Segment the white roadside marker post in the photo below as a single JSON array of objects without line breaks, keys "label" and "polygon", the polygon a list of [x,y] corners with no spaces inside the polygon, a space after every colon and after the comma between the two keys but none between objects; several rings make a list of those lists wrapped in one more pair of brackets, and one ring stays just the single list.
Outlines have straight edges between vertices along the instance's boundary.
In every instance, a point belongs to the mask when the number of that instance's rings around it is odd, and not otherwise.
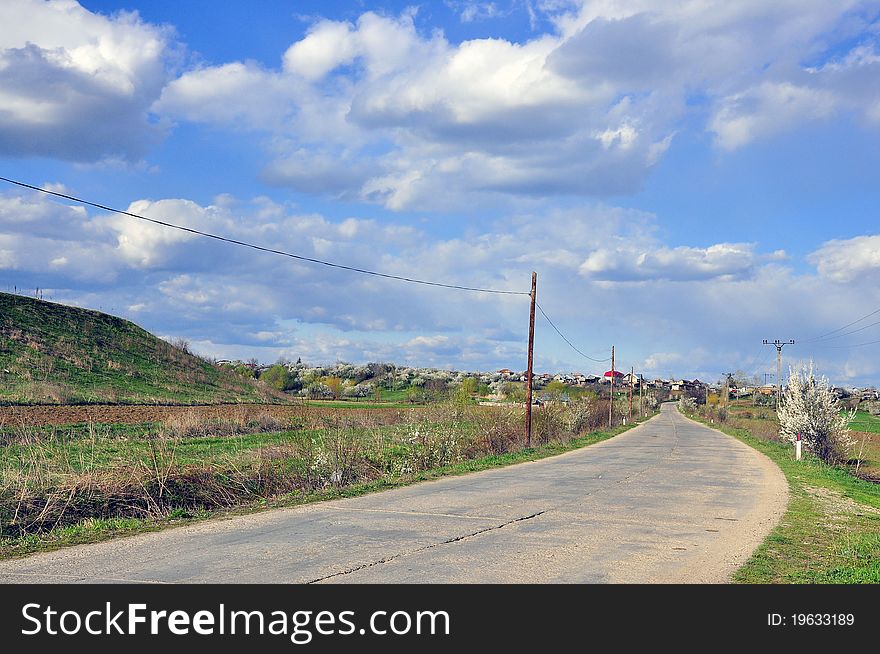
[{"label": "white roadside marker post", "polygon": [[796,460],[801,460],[802,453],[801,434],[802,433],[798,432],[796,443]]}]

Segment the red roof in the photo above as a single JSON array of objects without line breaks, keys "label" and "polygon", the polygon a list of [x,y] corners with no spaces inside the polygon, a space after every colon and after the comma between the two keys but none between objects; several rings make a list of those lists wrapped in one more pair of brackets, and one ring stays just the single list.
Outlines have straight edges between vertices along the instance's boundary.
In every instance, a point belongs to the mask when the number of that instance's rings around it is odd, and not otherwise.
[{"label": "red roof", "polygon": [[[625,376],[619,371],[613,371],[613,375],[615,378]],[[604,377],[611,377],[612,375],[612,371],[607,371],[604,373]]]}]

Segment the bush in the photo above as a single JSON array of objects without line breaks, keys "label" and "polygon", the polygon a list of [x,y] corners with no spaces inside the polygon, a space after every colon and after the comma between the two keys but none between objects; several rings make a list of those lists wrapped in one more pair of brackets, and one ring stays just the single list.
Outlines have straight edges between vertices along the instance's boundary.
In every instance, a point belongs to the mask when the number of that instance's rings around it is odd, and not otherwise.
[{"label": "bush", "polygon": [[692,413],[696,412],[697,406],[695,399],[691,397],[685,396],[680,399],[679,404],[681,410],[686,413]]},{"label": "bush", "polygon": [[576,435],[590,431],[594,428],[594,422],[597,417],[597,413],[595,409],[595,404],[591,402],[580,401],[572,404],[568,413],[568,427],[571,432]]},{"label": "bush", "polygon": [[523,413],[518,410],[508,410],[498,409],[497,411],[480,413],[476,415],[478,422],[478,433],[481,437],[483,450],[490,454],[498,455],[519,449],[524,442]]},{"label": "bush", "polygon": [[259,379],[273,388],[280,391],[290,390],[295,379],[290,374],[287,368],[282,365],[274,365],[261,373]]},{"label": "bush", "polygon": [[780,437],[784,440],[794,443],[800,433],[804,448],[827,463],[834,463],[847,459],[848,449],[856,442],[849,437],[848,425],[854,413],[841,414],[841,404],[825,377],[818,378],[814,376],[812,361],[808,367],[802,366],[796,370],[791,368],[788,384],[777,412],[780,426]]}]

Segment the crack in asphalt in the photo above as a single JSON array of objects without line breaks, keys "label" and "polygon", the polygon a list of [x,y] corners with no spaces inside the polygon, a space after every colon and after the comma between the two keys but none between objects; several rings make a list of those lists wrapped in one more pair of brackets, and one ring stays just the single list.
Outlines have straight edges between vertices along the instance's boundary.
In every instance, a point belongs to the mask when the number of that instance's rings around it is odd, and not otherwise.
[{"label": "crack in asphalt", "polygon": [[388,563],[399,558],[423,552],[437,547],[462,541],[482,534],[488,532],[502,529],[510,525],[532,519],[547,512],[543,510],[535,513],[510,520],[499,525],[495,525],[472,532],[448,539],[438,543],[434,543],[411,551],[402,552],[380,560],[360,565],[343,571],[337,572],[306,582],[307,585],[315,584],[333,578],[348,575],[369,568]]}]

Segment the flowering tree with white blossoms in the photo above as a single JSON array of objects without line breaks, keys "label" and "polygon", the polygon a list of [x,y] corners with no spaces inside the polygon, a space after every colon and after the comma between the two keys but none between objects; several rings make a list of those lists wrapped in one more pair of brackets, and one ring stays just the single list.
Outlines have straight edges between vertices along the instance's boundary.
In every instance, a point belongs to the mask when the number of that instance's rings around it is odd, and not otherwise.
[{"label": "flowering tree with white blossoms", "polygon": [[679,405],[682,411],[686,413],[694,413],[697,408],[696,400],[694,398],[686,396],[682,396],[679,401]]},{"label": "flowering tree with white blossoms", "polygon": [[830,387],[827,378],[814,376],[812,360],[808,366],[802,365],[797,369],[791,369],[788,384],[777,412],[780,428],[780,437],[790,442],[794,443],[800,433],[804,448],[826,462],[833,463],[842,459],[846,459],[848,450],[855,442],[849,435],[848,424],[854,415],[841,412],[840,401]]}]

